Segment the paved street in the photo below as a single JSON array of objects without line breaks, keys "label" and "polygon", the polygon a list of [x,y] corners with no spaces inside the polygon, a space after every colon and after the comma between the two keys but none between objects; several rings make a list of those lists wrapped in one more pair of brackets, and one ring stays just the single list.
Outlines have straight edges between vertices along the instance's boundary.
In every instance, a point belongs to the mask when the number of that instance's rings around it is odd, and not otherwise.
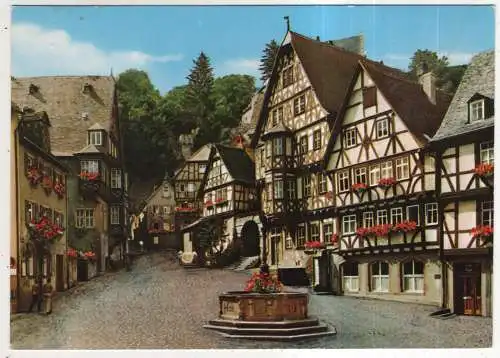
[{"label": "paved street", "polygon": [[338,335],[296,344],[225,340],[213,332],[202,328],[203,323],[217,316],[218,310],[217,293],[229,290],[242,290],[246,278],[245,274],[219,270],[200,270],[186,271],[159,254],[139,258],[132,272],[121,272],[101,277],[83,285],[74,292],[61,295],[56,302],[51,316],[33,314],[17,316],[11,324],[12,349],[114,349],[137,348],[142,349],[165,348],[220,348],[436,348],[487,347],[491,345],[492,320],[479,317],[459,317],[444,321],[428,317],[435,307],[332,296],[311,296],[310,311],[312,315],[317,315],[337,328]]}]

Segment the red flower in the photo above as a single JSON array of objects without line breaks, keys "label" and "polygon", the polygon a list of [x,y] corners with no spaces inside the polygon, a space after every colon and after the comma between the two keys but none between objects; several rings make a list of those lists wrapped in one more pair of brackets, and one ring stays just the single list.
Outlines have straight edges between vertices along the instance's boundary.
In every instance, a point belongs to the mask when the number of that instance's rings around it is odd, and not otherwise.
[{"label": "red flower", "polygon": [[97,180],[99,176],[99,173],[97,172],[92,172],[82,171],[79,176],[80,176],[81,179],[90,181]]},{"label": "red flower", "polygon": [[392,230],[396,232],[410,232],[416,230],[417,226],[417,223],[414,221],[402,221],[402,222],[395,224]]},{"label": "red flower", "polygon": [[380,224],[382,225],[377,225],[371,228],[371,231],[377,236],[387,236],[391,230],[392,229],[392,225],[388,224]]},{"label": "red flower", "polygon": [[366,237],[372,234],[371,228],[365,228],[361,227],[356,230],[356,235],[360,237]]},{"label": "red flower", "polygon": [[478,164],[475,168],[475,172],[478,176],[485,177],[493,175],[494,169],[494,165],[492,164],[482,163],[484,164]]},{"label": "red flower", "polygon": [[367,185],[364,183],[356,183],[352,185],[352,190],[354,191],[361,192],[367,189]]},{"label": "red flower", "polygon": [[64,184],[57,182],[54,186],[53,188],[55,193],[60,197],[64,196],[65,188]]},{"label": "red flower", "polygon": [[212,200],[208,200],[205,202],[205,206],[208,207],[212,206],[213,204]]},{"label": "red flower", "polygon": [[47,217],[44,216],[37,222],[33,220],[29,225],[30,237],[34,240],[40,240],[45,239],[51,241],[62,236],[64,232],[64,229],[58,225],[50,222]]},{"label": "red flower", "polygon": [[336,234],[332,234],[331,239],[331,243],[336,244],[339,242],[339,238],[338,234],[334,233]]},{"label": "red flower", "polygon": [[251,277],[247,282],[245,288],[245,292],[266,293],[277,293],[282,291],[282,285],[278,278],[269,274],[260,272],[258,273],[254,273]]},{"label": "red flower", "polygon": [[27,177],[30,182],[30,183],[34,185],[39,183],[42,178],[42,176],[38,168],[36,167],[31,167],[28,169],[27,176]]},{"label": "red flower", "polygon": [[480,238],[486,241],[488,241],[492,239],[493,235],[493,229],[491,226],[487,225],[480,225],[470,230],[473,238]]},{"label": "red flower", "polygon": [[392,177],[387,177],[389,178],[381,178],[378,183],[379,186],[387,188],[388,187],[390,187],[396,184],[396,179]]},{"label": "red flower", "polygon": [[333,192],[329,191],[330,192],[326,192],[325,195],[326,198],[329,199],[333,198]]},{"label": "red flower", "polygon": [[310,242],[306,242],[304,246],[306,248],[323,248],[325,245],[319,241],[308,241]]}]

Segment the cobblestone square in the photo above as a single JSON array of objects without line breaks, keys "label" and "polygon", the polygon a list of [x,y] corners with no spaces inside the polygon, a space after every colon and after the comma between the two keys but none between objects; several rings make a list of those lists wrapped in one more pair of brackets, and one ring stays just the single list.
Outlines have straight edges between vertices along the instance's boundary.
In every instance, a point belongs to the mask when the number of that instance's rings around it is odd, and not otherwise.
[{"label": "cobblestone square", "polygon": [[296,348],[465,348],[490,347],[492,340],[492,318],[459,316],[448,320],[440,320],[428,317],[437,307],[385,301],[366,300],[347,297],[310,295],[310,313],[337,328],[337,336],[295,343],[278,343],[223,339],[217,333],[201,328],[205,322],[216,317],[218,313],[218,294],[230,290],[241,290],[247,278],[245,274],[226,270],[184,269],[160,253],[139,258],[131,272],[123,271],[103,276],[86,283],[67,293],[63,293],[55,300],[53,315],[23,314],[16,315],[11,322],[11,349],[157,349]]}]

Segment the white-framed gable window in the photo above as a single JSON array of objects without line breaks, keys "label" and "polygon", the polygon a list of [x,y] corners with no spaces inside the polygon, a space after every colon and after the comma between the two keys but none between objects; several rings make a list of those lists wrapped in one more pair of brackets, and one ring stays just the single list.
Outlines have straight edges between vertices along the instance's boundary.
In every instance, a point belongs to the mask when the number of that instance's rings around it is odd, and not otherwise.
[{"label": "white-framed gable window", "polygon": [[276,156],[280,156],[284,154],[284,142],[282,137],[278,137],[273,139],[273,154]]},{"label": "white-framed gable window", "polygon": [[350,148],[356,146],[357,142],[357,132],[356,128],[353,128],[345,130],[344,135],[344,144],[345,148]]},{"label": "white-framed gable window", "polygon": [[122,186],[122,182],[121,178],[122,174],[121,169],[116,168],[112,168],[111,171],[111,188],[116,189],[120,189]]},{"label": "white-framed gable window", "polygon": [[345,170],[347,171],[343,171],[339,172],[337,176],[338,180],[338,191],[340,192],[344,192],[349,191],[350,187],[349,182],[349,171]]},{"label": "white-framed gable window", "polygon": [[77,209],[76,212],[76,225],[74,225],[78,228],[93,228],[94,226],[94,209]]},{"label": "white-framed gable window", "polygon": [[353,234],[355,233],[357,228],[356,221],[356,215],[346,215],[342,217],[342,234],[344,235]]},{"label": "white-framed gable window", "polygon": [[96,145],[103,145],[103,138],[102,131],[89,131],[89,144]]},{"label": "white-framed gable window", "polygon": [[366,168],[367,167],[359,167],[361,168],[356,168],[354,171],[355,183],[362,183],[366,184],[367,183]]},{"label": "white-framed gable window", "polygon": [[283,88],[287,87],[293,83],[294,82],[294,78],[293,65],[288,65],[290,66],[285,67],[282,72],[282,86]]},{"label": "white-framed gable window", "polygon": [[111,225],[116,225],[120,224],[120,207],[118,206],[111,206],[110,209],[110,221]]},{"label": "white-framed gable window", "polygon": [[389,178],[393,177],[393,168],[392,161],[389,161],[381,163],[381,177],[384,178]]},{"label": "white-framed gable window", "polygon": [[323,173],[319,173],[317,174],[318,190],[318,194],[322,194],[326,192],[327,192],[327,178],[325,174]]},{"label": "white-framed gable window", "polygon": [[484,225],[492,226],[493,228],[494,216],[494,206],[493,201],[486,201],[481,203],[481,224]]},{"label": "white-framed gable window", "polygon": [[484,103],[484,99],[480,99],[472,102],[469,105],[470,117],[471,121],[474,121],[481,120],[485,119]]},{"label": "white-framed gable window", "polygon": [[385,119],[377,120],[376,123],[376,133],[377,139],[388,137],[389,133],[389,122],[387,118],[383,118]]},{"label": "white-framed gable window", "polygon": [[401,180],[408,179],[409,177],[409,158],[407,157],[402,157],[404,158],[400,158],[396,159],[396,179]]},{"label": "white-framed gable window", "polygon": [[481,163],[484,164],[494,164],[494,145],[493,141],[489,141],[491,142],[484,142],[480,143],[480,153]]},{"label": "white-framed gable window", "polygon": [[292,200],[296,199],[297,194],[296,191],[296,183],[295,179],[289,179],[287,183],[288,185],[287,190],[289,199]]}]

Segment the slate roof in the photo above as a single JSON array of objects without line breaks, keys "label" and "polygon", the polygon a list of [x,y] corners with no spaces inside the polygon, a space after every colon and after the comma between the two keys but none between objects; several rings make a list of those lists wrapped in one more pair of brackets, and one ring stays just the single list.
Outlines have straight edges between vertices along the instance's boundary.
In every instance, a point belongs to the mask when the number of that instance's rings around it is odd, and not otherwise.
[{"label": "slate roof", "polygon": [[278,124],[274,126],[265,132],[263,136],[268,136],[266,135],[281,133],[292,133],[292,130],[282,123],[278,123]]},{"label": "slate roof", "polygon": [[371,62],[363,60],[359,60],[360,64],[368,73],[374,82],[376,86],[382,93],[391,106],[403,121],[411,132],[420,139],[426,141],[435,134],[450,103],[452,97],[439,90],[436,90],[436,104],[432,103],[420,84],[416,82],[397,76],[379,65],[375,65]]},{"label": "slate roof", "polygon": [[487,51],[478,54],[473,57],[470,64],[466,70],[440,127],[435,135],[432,139],[432,142],[485,128],[494,126],[494,116],[484,120],[468,123],[468,100],[477,93],[494,100],[495,74],[494,64],[495,65],[494,51]]},{"label": "slate roof", "polygon": [[248,155],[246,151],[242,149],[238,148],[230,147],[218,144],[214,144],[214,148],[216,149],[220,156],[233,180],[247,183],[254,184],[255,180],[255,168],[254,163]]},{"label": "slate roof", "polygon": [[[50,135],[52,152],[56,155],[71,155],[79,151],[87,145],[87,129],[98,124],[107,130],[111,130],[111,122],[114,99],[115,81],[112,76],[48,76],[41,77],[12,78],[12,100],[21,108],[29,107],[38,112],[43,111],[47,112],[51,122]],[[89,84],[93,87],[91,92],[87,94],[83,93],[84,84]],[[29,90],[32,84],[38,87],[38,91],[31,95]],[[83,113],[88,113],[88,119],[81,118]]]}]

